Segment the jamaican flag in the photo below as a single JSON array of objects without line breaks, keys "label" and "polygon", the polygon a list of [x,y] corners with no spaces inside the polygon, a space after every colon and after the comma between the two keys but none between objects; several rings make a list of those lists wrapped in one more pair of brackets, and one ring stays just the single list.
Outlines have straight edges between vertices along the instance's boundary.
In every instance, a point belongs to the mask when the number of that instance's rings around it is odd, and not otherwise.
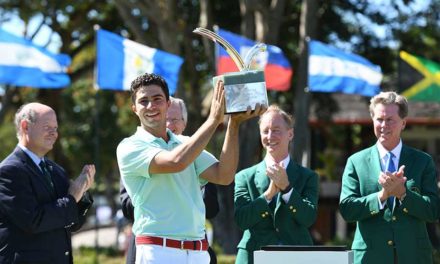
[{"label": "jamaican flag", "polygon": [[440,64],[417,56],[412,55],[404,51],[400,51],[399,70],[399,92],[410,100],[416,101],[433,102],[440,102]]}]

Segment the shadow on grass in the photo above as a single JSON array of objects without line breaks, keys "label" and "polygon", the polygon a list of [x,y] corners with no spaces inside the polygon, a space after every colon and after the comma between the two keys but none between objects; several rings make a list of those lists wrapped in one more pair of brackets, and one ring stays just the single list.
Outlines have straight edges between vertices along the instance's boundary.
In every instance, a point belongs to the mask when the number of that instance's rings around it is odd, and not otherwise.
[{"label": "shadow on grass", "polygon": [[[125,263],[125,259],[124,252],[119,251],[112,247],[102,247],[97,249],[93,247],[80,247],[78,250],[74,250],[74,256],[73,256],[75,264],[121,264]],[[217,255],[218,264],[235,264],[235,255],[225,255],[219,254],[221,255]]]}]

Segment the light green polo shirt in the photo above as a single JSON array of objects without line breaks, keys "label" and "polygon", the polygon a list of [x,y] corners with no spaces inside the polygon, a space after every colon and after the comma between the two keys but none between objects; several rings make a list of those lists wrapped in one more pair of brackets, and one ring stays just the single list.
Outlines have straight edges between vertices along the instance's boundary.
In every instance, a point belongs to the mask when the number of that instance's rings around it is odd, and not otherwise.
[{"label": "light green polo shirt", "polygon": [[209,167],[218,161],[214,156],[205,151],[200,154],[194,162],[181,172],[165,174],[149,174],[149,164],[156,154],[163,150],[172,150],[182,142],[169,130],[166,130],[170,139],[168,143],[163,140],[152,135],[139,126],[135,134],[121,141],[117,149],[117,159],[121,177],[134,206],[134,219],[133,232],[136,236],[141,235],[150,235],[185,240],[192,240],[204,238],[205,234],[205,208],[202,197],[200,186],[206,184],[206,180],[200,178],[200,174]]}]

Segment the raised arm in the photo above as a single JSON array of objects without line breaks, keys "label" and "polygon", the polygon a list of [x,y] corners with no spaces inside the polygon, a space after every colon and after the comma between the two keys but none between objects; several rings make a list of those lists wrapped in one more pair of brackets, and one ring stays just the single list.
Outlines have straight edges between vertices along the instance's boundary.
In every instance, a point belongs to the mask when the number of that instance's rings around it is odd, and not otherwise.
[{"label": "raised arm", "polygon": [[219,124],[223,123],[224,113],[224,86],[222,80],[216,83],[209,116],[199,129],[187,140],[182,144],[170,151],[160,151],[153,159],[149,167],[149,173],[172,173],[181,171],[186,168],[189,164],[195,160],[206,147]]},{"label": "raised arm", "polygon": [[210,182],[222,185],[227,185],[231,183],[234,179],[238,164],[239,150],[238,133],[239,135],[239,125],[244,121],[249,119],[260,115],[266,111],[266,108],[258,104],[257,103],[255,111],[251,111],[251,109],[249,106],[246,113],[235,114],[231,115],[229,120],[224,143],[220,157],[219,162],[213,165],[203,172],[201,176]]}]

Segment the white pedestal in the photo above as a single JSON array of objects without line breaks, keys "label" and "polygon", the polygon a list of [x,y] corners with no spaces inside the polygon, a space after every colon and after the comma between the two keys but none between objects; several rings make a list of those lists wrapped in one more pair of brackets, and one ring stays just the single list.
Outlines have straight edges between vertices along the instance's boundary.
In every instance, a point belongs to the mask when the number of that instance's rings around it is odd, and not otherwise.
[{"label": "white pedestal", "polygon": [[280,251],[260,250],[254,252],[254,264],[322,264],[326,263],[331,264],[353,264],[353,251],[349,250],[341,251],[329,251],[315,250],[307,251],[307,249],[300,249],[306,251],[301,251],[297,250],[293,251],[285,250]]}]

